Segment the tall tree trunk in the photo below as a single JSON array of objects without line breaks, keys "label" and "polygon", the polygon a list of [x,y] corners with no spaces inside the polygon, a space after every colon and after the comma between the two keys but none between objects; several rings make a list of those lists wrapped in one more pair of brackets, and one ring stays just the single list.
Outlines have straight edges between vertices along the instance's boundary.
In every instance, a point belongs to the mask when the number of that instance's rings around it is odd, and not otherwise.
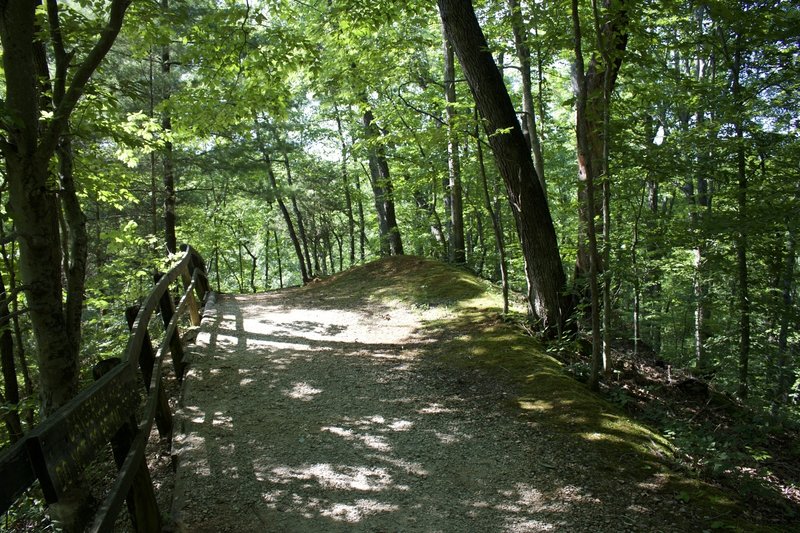
[{"label": "tall tree trunk", "polygon": [[16,298],[15,294],[11,294],[7,291],[1,272],[0,275],[0,357],[5,393],[3,397],[3,403],[13,404],[14,408],[8,410],[4,418],[9,434],[11,443],[17,442],[22,437],[23,433],[19,412],[19,406],[20,398],[14,354],[14,344],[10,323],[9,298]]},{"label": "tall tree trunk", "polygon": [[379,131],[374,121],[374,117],[370,108],[364,112],[363,119],[365,135],[369,143],[369,165],[371,182],[375,199],[376,210],[378,215],[381,240],[381,254],[386,255],[403,255],[403,250],[401,236],[396,220],[395,207],[392,182],[387,161],[384,152],[384,148],[379,138]]},{"label": "tall tree trunk", "polygon": [[361,191],[361,184],[358,173],[355,173],[356,206],[357,206],[358,219],[359,249],[359,255],[361,263],[365,261],[365,252],[367,239],[366,232],[364,210]]},{"label": "tall tree trunk", "polygon": [[[777,356],[776,360],[777,378],[774,388],[773,399],[773,412],[777,412],[779,406],[788,404],[790,391],[793,381],[794,372],[789,363],[789,334],[791,318],[795,312],[794,305],[793,288],[797,249],[797,218],[791,215],[787,217],[786,246],[785,259],[780,281],[781,297],[781,306]],[[795,196],[800,199],[800,192]]]},{"label": "tall tree trunk", "polygon": [[[177,253],[176,224],[176,202],[173,145],[170,139],[172,129],[171,112],[167,106],[162,112],[162,128],[168,136],[164,144],[163,155],[164,219],[165,243],[167,250],[171,253]],[[171,68],[170,47],[168,43],[162,47],[162,72],[164,80],[164,86],[162,96],[162,101],[168,101],[171,96]],[[162,12],[166,15],[169,10],[169,0],[162,0]]]},{"label": "tall tree trunk", "polygon": [[601,162],[590,159],[597,154],[593,153],[590,138],[591,123],[587,118],[590,90],[584,70],[584,62],[582,50],[582,34],[577,0],[572,0],[572,14],[574,37],[576,101],[576,130],[578,162],[582,187],[582,195],[585,199],[586,218],[584,231],[588,242],[589,268],[589,284],[591,309],[592,357],[589,385],[591,390],[599,390],[600,371],[602,366],[599,287],[598,283],[599,257],[597,244],[595,189],[594,181],[596,174],[594,167]]},{"label": "tall tree trunk", "polygon": [[464,237],[463,201],[462,194],[461,171],[457,125],[455,71],[453,48],[443,34],[444,70],[444,92],[445,96],[448,136],[448,173],[449,177],[445,195],[449,198],[450,238],[450,261],[457,264],[462,264],[466,262]]},{"label": "tall tree trunk", "polygon": [[[642,339],[645,339],[654,352],[659,353],[661,349],[661,320],[655,311],[660,311],[661,301],[661,260],[663,253],[659,238],[660,230],[659,184],[648,171],[645,182],[646,196],[646,219],[645,227],[648,237],[644,243],[646,260],[643,269],[642,289],[645,300],[645,311],[642,317],[643,321]],[[650,153],[656,149],[655,139],[657,134],[653,117],[648,114],[645,118],[645,136],[647,140],[647,149]]]},{"label": "tall tree trunk", "polygon": [[283,272],[281,253],[281,247],[277,232],[278,231],[273,231],[274,240],[275,244],[275,249],[278,269],[279,277],[279,288],[284,289]]},{"label": "tall tree trunk", "polygon": [[[604,68],[603,77],[602,124],[601,132],[603,153],[601,166],[602,186],[602,206],[603,222],[602,247],[603,283],[602,298],[603,312],[602,316],[603,348],[603,370],[608,376],[612,371],[611,350],[611,322],[612,316],[610,254],[611,246],[611,220],[610,209],[611,205],[610,142],[610,110],[613,72],[614,64],[608,47],[600,40],[597,45],[601,50]],[[598,35],[603,35],[600,30],[602,22],[597,5],[597,0],[593,0],[594,19]]]},{"label": "tall tree trunk", "polygon": [[[9,209],[20,237],[20,266],[39,357],[43,413],[47,415],[68,401],[77,392],[78,358],[62,301],[61,267],[62,263],[58,216],[58,196],[47,184],[50,176],[49,163],[58,146],[69,119],[89,79],[112,45],[121,27],[128,0],[114,0],[111,5],[109,21],[84,61],[75,67],[69,86],[66,81],[67,64],[57,58],[53,119],[40,123],[40,98],[36,50],[39,45],[35,16],[35,2],[8,2],[0,12],[0,38],[2,42],[6,92],[4,113],[14,118],[14,128],[7,131],[7,142],[2,143],[9,194]],[[53,38],[60,38],[60,28],[51,13],[58,11],[55,2],[48,2],[48,17]]]},{"label": "tall tree trunk", "polygon": [[502,228],[500,221],[500,213],[493,209],[488,187],[488,183],[478,122],[478,110],[476,106],[475,111],[476,123],[475,128],[476,150],[479,166],[484,203],[484,206],[492,222],[492,226],[499,258],[498,263],[499,267],[503,299],[503,313],[507,314],[509,310],[509,285],[504,240]]},{"label": "tall tree trunk", "polygon": [[64,219],[66,223],[67,254],[65,254],[63,267],[66,274],[66,292],[65,315],[69,338],[73,349],[78,354],[80,350],[81,338],[82,312],[83,308],[88,254],[88,237],[86,227],[86,217],[82,210],[75,186],[73,168],[73,156],[71,139],[68,132],[62,139],[58,149],[59,169],[61,187],[60,194]]},{"label": "tall tree trunk", "polygon": [[[121,28],[129,0],[112,0],[107,23],[83,61],[73,66],[65,50],[58,15],[58,2],[49,0],[46,5],[50,39],[55,53],[55,78],[50,81],[43,40],[45,33],[36,20],[37,2],[3,2],[0,8],[0,42],[2,46],[6,96],[2,104],[2,114],[6,117],[5,136],[0,142],[4,158],[9,199],[8,208],[19,236],[20,248],[20,269],[39,358],[40,391],[43,416],[49,416],[73,397],[78,389],[79,336],[74,330],[75,309],[80,310],[82,294],[70,294],[65,308],[62,296],[62,251],[59,224],[60,207],[58,194],[51,185],[50,163],[61,143],[72,113],[81,97],[90,78],[112,46]],[[88,493],[80,480],[76,480],[75,488],[61,498],[57,505],[51,506],[51,512],[67,530],[79,530],[88,517]],[[43,119],[43,111],[51,111],[49,119]],[[68,69],[73,74],[67,85]]]},{"label": "tall tree trunk", "polygon": [[524,118],[522,122],[522,129],[532,153],[535,168],[545,195],[547,194],[544,171],[544,164],[541,145],[537,131],[536,116],[532,90],[531,61],[531,52],[525,36],[528,32],[523,21],[521,10],[518,0],[507,0],[517,55],[520,65],[520,73],[522,81],[523,110]]},{"label": "tall tree trunk", "polygon": [[[606,93],[610,96],[623,61],[628,39],[628,14],[626,0],[602,0],[603,14],[607,20],[601,21],[595,0],[593,0],[599,54],[593,54],[588,65],[580,65],[579,68],[584,71],[587,111],[578,119],[584,122],[579,127],[585,129],[585,157],[578,157],[579,177],[582,181],[579,188],[579,223],[578,250],[575,273],[576,291],[579,298],[585,301],[585,279],[590,267],[591,258],[588,246],[588,236],[584,233],[589,227],[588,189],[585,182],[590,176],[596,189],[593,193],[594,203],[592,213],[603,213],[602,182],[605,140],[603,107],[606,103]],[[595,223],[598,235],[604,233],[603,225]],[[598,273],[602,274],[604,270],[602,264],[597,264]]]},{"label": "tall tree trunk", "polygon": [[335,106],[337,129],[339,135],[341,147],[341,169],[342,183],[345,194],[345,203],[348,226],[349,243],[350,247],[349,254],[349,265],[354,266],[356,250],[355,245],[355,224],[352,201],[352,195],[349,182],[348,173],[348,146],[345,137],[338,106]]},{"label": "tall tree trunk", "polygon": [[[150,166],[150,209],[151,231],[152,235],[158,235],[161,224],[158,214],[158,172],[156,166],[156,151],[152,150],[149,158]],[[154,120],[155,114],[155,94],[154,51],[152,45],[148,54],[149,72],[148,82],[149,102],[149,118]]]},{"label": "tall tree trunk", "polygon": [[287,151],[285,143],[281,143],[283,157],[283,161],[285,166],[287,176],[287,183],[289,187],[289,194],[293,212],[295,216],[304,253],[306,260],[306,265],[309,275],[312,275],[312,264],[308,244],[308,240],[303,217],[297,201],[297,197],[294,189],[292,175]]},{"label": "tall tree trunk", "polygon": [[542,329],[552,334],[559,333],[571,309],[563,296],[566,280],[562,266],[552,218],[528,148],[509,95],[469,0],[437,0],[445,32],[455,51],[474,96],[479,110],[485,120],[484,125],[500,172],[505,182],[523,252],[528,290],[529,309],[533,318],[539,322]]},{"label": "tall tree trunk", "polygon": [[[256,116],[254,126],[259,149],[266,167],[269,185],[277,202],[285,223],[298,260],[301,277],[303,283],[308,283],[311,279],[310,263],[307,264],[308,254],[304,254],[302,244],[297,234],[289,211],[284,200],[281,190],[278,186],[273,166],[272,159],[267,146],[261,134],[261,129]],[[286,162],[288,167],[288,159]]]},{"label": "tall tree trunk", "polygon": [[265,228],[265,233],[263,246],[264,248],[264,290],[268,292],[271,288],[271,284],[269,276],[270,262],[269,254],[270,240],[269,232],[268,228]]},{"label": "tall tree trunk", "polygon": [[261,149],[262,157],[266,167],[269,183],[284,220],[297,257],[301,276],[303,283],[308,283],[311,279],[306,264],[306,257],[303,252],[302,246],[295,229],[291,216],[278,186],[273,167],[270,155],[262,144]]},{"label": "tall tree trunk", "polygon": [[738,213],[738,228],[736,242],[737,268],[738,274],[738,307],[740,322],[739,364],[739,374],[738,393],[740,398],[747,398],[749,391],[749,360],[751,337],[749,283],[747,256],[748,242],[747,223],[748,225],[747,198],[748,180],[746,168],[746,158],[744,142],[744,128],[742,116],[744,104],[741,93],[742,52],[741,47],[741,37],[737,34],[732,76],[732,92],[733,100],[737,107],[734,123],[735,134],[737,142],[737,167],[738,189],[737,199]]}]

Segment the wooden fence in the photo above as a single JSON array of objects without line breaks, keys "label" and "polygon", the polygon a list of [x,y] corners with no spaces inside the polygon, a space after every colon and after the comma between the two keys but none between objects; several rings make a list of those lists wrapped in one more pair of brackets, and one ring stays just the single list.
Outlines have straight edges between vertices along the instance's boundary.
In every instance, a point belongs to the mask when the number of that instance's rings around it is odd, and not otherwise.
[{"label": "wooden fence", "polygon": [[[141,306],[128,309],[126,314],[131,331],[123,356],[102,361],[93,368],[95,382],[32,430],[0,456],[0,513],[4,512],[38,479],[48,505],[56,503],[71,489],[90,461],[110,443],[118,469],[117,477],[95,516],[89,531],[110,531],[126,499],[135,531],[160,531],[162,523],[145,457],[145,449],[154,420],[161,438],[171,438],[172,416],[162,384],[162,368],[165,355],[169,351],[178,381],[182,380],[185,366],[178,322],[183,313],[188,312],[192,325],[200,324],[200,306],[209,291],[204,261],[190,246],[182,246],[183,257],[170,271],[157,277],[155,286]],[[154,351],[147,329],[158,307],[164,324],[165,333],[158,351]],[[168,288],[180,278],[183,293],[176,308]],[[139,418],[142,384],[146,394],[143,415]],[[138,383],[137,366],[141,371],[142,383]]]}]

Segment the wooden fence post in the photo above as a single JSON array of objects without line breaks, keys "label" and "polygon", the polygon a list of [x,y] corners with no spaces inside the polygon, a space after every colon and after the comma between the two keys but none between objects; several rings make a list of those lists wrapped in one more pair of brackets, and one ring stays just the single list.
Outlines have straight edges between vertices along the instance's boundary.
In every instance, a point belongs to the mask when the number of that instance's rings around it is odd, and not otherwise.
[{"label": "wooden fence post", "polygon": [[[126,498],[129,513],[135,530],[139,532],[146,532],[161,531],[161,518],[146,460],[143,459],[135,475],[133,482]],[[136,434],[137,428],[135,416],[133,414],[129,421],[121,427],[111,439],[111,445],[116,465],[121,469]],[[98,380],[115,366],[121,363],[120,358],[112,358],[101,361],[93,367],[93,378]]]},{"label": "wooden fence post", "polygon": [[[201,321],[198,304],[195,298],[194,292],[186,292],[186,298],[188,298],[188,308],[191,322],[193,326],[199,326]],[[181,273],[184,289],[188,288],[192,281],[192,269],[190,268],[191,260],[186,268]]]},{"label": "wooden fence post", "polygon": [[[160,387],[155,419],[159,434],[162,439],[169,439],[172,434],[172,429],[173,425],[171,411],[165,391]],[[150,337],[148,332],[145,332],[141,351],[139,357],[139,364],[142,374],[145,387],[149,393],[155,358],[155,354]],[[126,308],[125,314],[128,326],[132,331],[134,322],[138,314],[140,308],[138,305]],[[141,324],[140,327],[147,327],[147,324]]]},{"label": "wooden fence post", "polygon": [[[181,383],[187,365],[184,360],[184,353],[178,326],[176,327],[173,335],[170,341],[170,351],[177,379]],[[162,296],[160,300],[160,307],[162,319],[166,330],[175,312],[175,305],[172,299],[171,293],[168,289]],[[156,273],[154,279],[156,284],[163,277],[164,273]]]},{"label": "wooden fence post", "polygon": [[181,251],[190,253],[190,259],[188,267],[190,277],[194,275],[195,269],[200,269],[203,275],[198,277],[196,288],[198,300],[203,303],[207,294],[211,290],[208,282],[206,265],[202,257],[199,253],[187,244],[182,244],[180,247]]}]

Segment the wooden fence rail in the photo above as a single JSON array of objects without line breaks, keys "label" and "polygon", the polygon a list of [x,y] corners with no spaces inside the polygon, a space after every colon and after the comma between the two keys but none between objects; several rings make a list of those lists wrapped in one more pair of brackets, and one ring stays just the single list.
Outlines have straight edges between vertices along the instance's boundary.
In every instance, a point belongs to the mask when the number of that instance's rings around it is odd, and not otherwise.
[{"label": "wooden fence rail", "polygon": [[[201,322],[198,302],[203,302],[210,289],[203,260],[191,247],[183,245],[183,258],[168,273],[158,276],[156,284],[141,306],[128,309],[126,313],[131,332],[123,357],[101,361],[94,369],[95,382],[31,431],[20,441],[5,451],[0,457],[0,514],[10,508],[19,496],[38,479],[48,505],[56,503],[71,489],[90,461],[110,443],[119,471],[111,490],[99,508],[89,531],[110,531],[125,500],[136,531],[160,531],[162,523],[145,459],[145,448],[155,419],[161,438],[171,438],[172,417],[162,385],[162,368],[165,355],[170,352],[177,379],[182,380],[185,367],[178,323],[183,313],[188,311],[191,323],[196,326]],[[164,322],[165,332],[158,351],[154,352],[147,326],[158,308]],[[175,308],[169,289],[178,278],[182,280],[183,294]],[[147,393],[143,413],[138,420],[141,392]],[[144,388],[137,376],[137,366],[141,371]]]}]

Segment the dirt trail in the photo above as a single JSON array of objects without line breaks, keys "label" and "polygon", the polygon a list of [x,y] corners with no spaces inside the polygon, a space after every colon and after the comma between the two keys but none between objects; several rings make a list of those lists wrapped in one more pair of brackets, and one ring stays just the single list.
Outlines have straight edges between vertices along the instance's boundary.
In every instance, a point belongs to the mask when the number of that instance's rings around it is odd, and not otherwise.
[{"label": "dirt trail", "polygon": [[181,414],[182,433],[176,437],[179,465],[173,514],[184,531],[273,531],[277,532],[390,531],[494,532],[498,531],[673,531],[682,520],[674,502],[656,499],[648,489],[592,470],[580,442],[564,434],[555,434],[514,410],[508,386],[469,370],[456,371],[442,367],[431,354],[439,340],[422,328],[420,312],[400,306],[356,306],[342,310],[313,290],[302,289],[252,296],[223,296],[206,314],[184,390]]}]

